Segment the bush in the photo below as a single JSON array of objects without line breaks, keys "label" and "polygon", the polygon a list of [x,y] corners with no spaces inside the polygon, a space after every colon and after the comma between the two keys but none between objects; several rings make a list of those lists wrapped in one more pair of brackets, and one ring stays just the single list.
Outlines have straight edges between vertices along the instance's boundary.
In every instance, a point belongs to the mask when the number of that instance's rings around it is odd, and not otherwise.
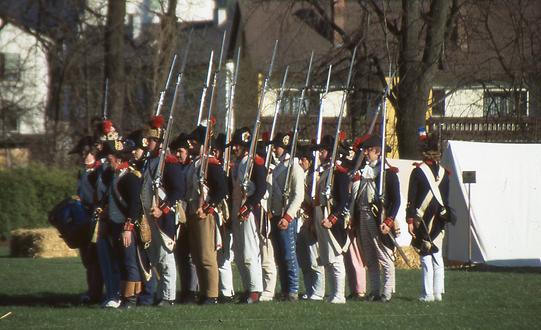
[{"label": "bush", "polygon": [[0,238],[4,239],[8,238],[11,230],[21,228],[35,228],[48,226],[47,216],[49,211],[59,202],[64,198],[74,194],[76,191],[76,171],[43,166],[44,165],[35,165],[25,168],[20,168],[0,170],[0,184],[2,188],[0,191]]}]

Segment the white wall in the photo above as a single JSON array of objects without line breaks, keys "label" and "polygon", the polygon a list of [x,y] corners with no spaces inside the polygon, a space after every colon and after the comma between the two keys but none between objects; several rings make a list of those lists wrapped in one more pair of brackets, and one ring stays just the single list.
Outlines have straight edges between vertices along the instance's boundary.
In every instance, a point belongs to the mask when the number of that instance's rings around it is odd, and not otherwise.
[{"label": "white wall", "polygon": [[[458,90],[446,97],[445,104],[445,117],[483,117],[483,89],[464,89],[462,90]],[[448,93],[450,91],[447,90],[444,92]]]},{"label": "white wall", "polygon": [[45,129],[44,125],[45,121],[44,109],[46,103],[48,86],[49,82],[47,67],[47,62],[45,54],[40,48],[37,39],[9,23],[0,32],[0,52],[19,54],[22,71],[20,79],[20,82],[8,81],[0,81],[0,94],[2,98],[11,102],[22,108],[24,112],[20,114],[19,129],[19,133],[24,134],[37,134],[44,133]]},{"label": "white wall", "polygon": [[[324,108],[324,117],[338,117],[340,110],[341,103],[344,91],[335,91],[333,92],[329,92],[326,98],[323,102]],[[272,117],[274,114],[274,110],[276,102],[278,97],[279,91],[278,89],[269,89],[265,95],[264,104],[262,112],[262,117]],[[348,115],[347,114],[347,102],[344,110],[344,116]],[[315,106],[319,108],[319,101]]]}]

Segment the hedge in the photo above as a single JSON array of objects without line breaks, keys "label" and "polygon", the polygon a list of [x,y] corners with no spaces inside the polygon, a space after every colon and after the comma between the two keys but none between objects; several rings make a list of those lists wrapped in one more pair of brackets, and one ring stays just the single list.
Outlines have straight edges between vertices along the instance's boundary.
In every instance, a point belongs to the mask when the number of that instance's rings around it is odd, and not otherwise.
[{"label": "hedge", "polygon": [[0,239],[7,239],[11,230],[21,228],[35,228],[48,226],[47,217],[49,211],[60,201],[64,198],[74,194],[76,190],[76,183],[77,171],[61,169],[42,165],[34,165],[26,168],[4,169],[0,171]]}]

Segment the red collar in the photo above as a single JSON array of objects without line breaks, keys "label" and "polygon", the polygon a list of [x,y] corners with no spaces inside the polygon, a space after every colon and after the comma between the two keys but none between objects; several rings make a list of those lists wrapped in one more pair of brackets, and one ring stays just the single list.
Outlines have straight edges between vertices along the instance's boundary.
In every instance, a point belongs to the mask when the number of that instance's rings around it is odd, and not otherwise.
[{"label": "red collar", "polygon": [[212,157],[212,156],[208,158],[208,164],[211,165],[219,165],[221,164],[220,160],[215,157]]},{"label": "red collar", "polygon": [[171,154],[168,154],[165,159],[166,163],[169,164],[175,164],[180,163],[179,159],[175,156]]},{"label": "red collar", "polygon": [[123,162],[115,169],[118,171],[125,169],[127,169],[129,167],[129,163],[127,162]]}]

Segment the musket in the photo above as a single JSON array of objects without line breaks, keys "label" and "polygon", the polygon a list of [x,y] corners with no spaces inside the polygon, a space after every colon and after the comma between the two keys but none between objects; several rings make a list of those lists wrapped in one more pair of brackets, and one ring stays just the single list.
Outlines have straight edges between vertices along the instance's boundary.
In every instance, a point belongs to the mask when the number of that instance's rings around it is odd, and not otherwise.
[{"label": "musket", "polygon": [[355,47],[351,58],[349,70],[346,84],[346,88],[342,97],[340,109],[338,119],[334,140],[333,148],[330,160],[330,164],[329,175],[327,176],[324,193],[328,204],[329,203],[331,195],[332,188],[334,176],[333,174],[337,155],[337,151],[338,147],[339,137],[344,111],[347,99],[350,91],[350,87],[353,69],[356,57],[357,47]]},{"label": "musket", "polygon": [[211,80],[213,64],[214,50],[212,50],[210,54],[209,62],[208,67],[206,79],[204,84],[200,100],[198,116],[196,126],[198,126],[201,124],[203,113],[205,102],[207,91]]},{"label": "musket", "polygon": [[[379,213],[379,223],[382,224],[386,218],[385,205],[385,192],[386,172],[385,168],[386,160],[386,131],[387,109],[387,97],[390,90],[390,83],[388,83],[380,103],[382,120],[381,123],[381,152],[380,169],[378,187],[378,200],[380,212]],[[386,235],[389,237],[396,249],[407,265],[411,268],[413,268],[407,256],[397,242],[390,230]],[[389,74],[390,76],[390,69]]]},{"label": "musket", "polygon": [[[316,140],[316,145],[319,145],[321,142],[323,127],[324,103],[329,91],[330,80],[332,69],[332,65],[329,65],[327,81],[324,93],[320,99],[318,119],[317,127]],[[311,191],[311,200],[315,200],[314,199],[316,195],[316,191],[317,175],[316,175],[319,165],[319,150],[314,151],[313,171]]]},{"label": "musket", "polygon": [[104,120],[108,119],[108,103],[109,85],[109,81],[107,77],[105,81],[104,92],[103,104],[102,113],[102,119]]},{"label": "musket", "polygon": [[200,183],[203,184],[206,182],[208,165],[208,161],[210,152],[210,140],[212,133],[212,125],[211,121],[213,109],[215,104],[215,97],[216,99],[218,81],[222,64],[224,49],[225,47],[226,31],[224,31],[219,59],[217,69],[213,74],[211,94],[210,99],[206,122],[207,122],[205,133],[205,138],[201,156],[200,179]]},{"label": "musket", "polygon": [[159,159],[158,165],[154,180],[154,185],[155,203],[159,202],[159,189],[162,185],[162,180],[165,163],[165,157],[171,134],[173,122],[173,116],[183,76],[181,72],[177,76],[177,80],[170,109],[169,117],[166,128],[164,134],[162,146],[160,150]]},{"label": "musket", "polygon": [[261,115],[264,104],[264,100],[269,84],[271,78],[276,55],[278,45],[278,41],[276,39],[268,71],[263,84],[258,107],[256,118],[252,132],[252,136],[248,153],[247,165],[246,170],[242,179],[241,183],[244,195],[246,195],[247,190],[251,175],[255,156],[256,153],[257,139],[261,122]]},{"label": "musket", "polygon": [[302,110],[305,106],[305,95],[310,83],[310,79],[314,55],[314,51],[312,51],[310,56],[309,65],[304,86],[303,87],[299,101],[298,111],[297,113],[291,145],[290,156],[286,172],[284,190],[282,195],[283,199],[283,210],[282,214],[285,213],[285,209],[289,199],[290,191],[291,174],[292,170],[297,147],[298,134],[300,117]]},{"label": "musket", "polygon": [[[279,95],[275,105],[273,121],[272,124],[269,139],[271,142],[274,138],[276,129],[277,121],[281,107],[281,103],[284,95],[285,90],[285,86],[287,79],[289,69],[288,65],[285,70],[281,86]],[[267,170],[267,176],[269,176],[271,159],[272,159],[271,144],[267,148],[266,153],[265,166]]]},{"label": "musket", "polygon": [[165,95],[169,87],[171,79],[174,69],[177,57],[177,54],[174,54],[173,59],[171,63],[169,71],[166,82],[164,88],[160,93],[159,100],[156,108],[155,115],[156,116],[160,115],[162,106],[163,106]]},{"label": "musket", "polygon": [[[241,48],[240,46],[237,51],[235,69],[231,86],[230,86],[225,119],[225,144],[228,145],[231,141],[232,136],[234,129],[234,107],[235,91],[238,79],[239,68],[240,64]],[[224,160],[223,168],[227,178],[229,175],[229,170],[231,158],[231,148],[225,148],[224,155],[223,154]]]},{"label": "musket", "polygon": [[[371,123],[367,132],[367,134],[372,134],[379,115],[382,109],[381,104],[386,98],[389,95],[390,91],[390,84],[387,84],[387,85],[384,92],[384,97],[382,97],[380,102],[378,102],[377,108],[376,112],[373,117]],[[363,150],[361,147],[358,154],[360,154],[359,155],[353,168],[350,172],[350,176],[353,176],[359,170],[362,165],[364,158],[363,154]],[[393,75],[389,78],[391,82],[394,78],[395,73],[396,75],[396,70]]]}]

